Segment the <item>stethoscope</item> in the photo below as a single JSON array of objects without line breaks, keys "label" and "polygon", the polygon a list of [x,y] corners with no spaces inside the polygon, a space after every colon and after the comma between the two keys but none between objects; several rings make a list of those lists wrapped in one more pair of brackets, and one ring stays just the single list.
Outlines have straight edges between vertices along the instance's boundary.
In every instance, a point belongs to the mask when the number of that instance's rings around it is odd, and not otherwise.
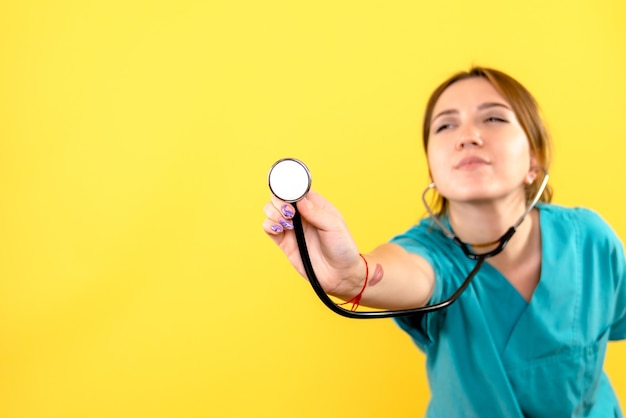
[{"label": "stethoscope", "polygon": [[417,308],[386,311],[354,311],[345,309],[338,305],[325,293],[316,276],[308,252],[301,217],[297,209],[297,202],[307,194],[311,186],[311,177],[309,169],[302,161],[292,158],[285,158],[274,163],[269,172],[268,181],[271,192],[278,198],[293,205],[296,209],[293,219],[294,229],[300,255],[306,275],[317,296],[326,306],[334,312],[345,317],[361,319],[388,318],[414,314],[422,314],[436,311],[446,308],[456,301],[469,285],[478,272],[485,260],[502,252],[520,224],[536,205],[547,185],[549,177],[548,173],[544,170],[544,177],[536,195],[520,218],[497,240],[484,246],[498,244],[496,248],[485,253],[476,253],[471,250],[471,245],[463,242],[435,216],[426,200],[427,193],[436,187],[434,183],[430,184],[422,194],[422,201],[431,218],[443,232],[445,236],[457,244],[468,258],[477,262],[458,289],[447,299],[438,303]]}]

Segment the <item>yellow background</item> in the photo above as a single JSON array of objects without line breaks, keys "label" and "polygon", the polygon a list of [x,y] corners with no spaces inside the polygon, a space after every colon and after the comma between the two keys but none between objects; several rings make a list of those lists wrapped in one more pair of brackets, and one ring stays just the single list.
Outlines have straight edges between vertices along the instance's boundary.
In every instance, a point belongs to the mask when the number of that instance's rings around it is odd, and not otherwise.
[{"label": "yellow background", "polygon": [[[429,92],[449,74],[476,64],[496,67],[520,79],[539,99],[556,142],[552,179],[557,203],[595,208],[625,239],[624,156],[626,149],[626,3],[622,0],[576,1],[337,1],[165,1],[5,0],[0,5],[0,416],[4,418],[101,417],[414,417],[422,415],[428,399],[423,356],[390,320],[358,321],[338,317],[323,307],[261,231],[262,207],[269,195],[265,177],[273,161],[286,156],[302,158],[313,172],[314,187],[341,208],[363,252],[405,230],[424,213],[418,197],[428,180],[420,143],[421,116]],[[606,366],[622,402],[626,403],[626,346],[619,342],[610,347]]]}]

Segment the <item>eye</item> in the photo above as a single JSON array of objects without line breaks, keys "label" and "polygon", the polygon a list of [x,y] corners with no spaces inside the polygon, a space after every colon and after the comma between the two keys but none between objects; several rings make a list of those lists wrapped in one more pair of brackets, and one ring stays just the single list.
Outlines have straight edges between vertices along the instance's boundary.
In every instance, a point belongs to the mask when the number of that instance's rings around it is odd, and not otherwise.
[{"label": "eye", "polygon": [[491,116],[485,119],[486,122],[491,122],[506,123],[509,121],[505,119],[497,116]]},{"label": "eye", "polygon": [[452,127],[452,125],[451,123],[448,123],[440,125],[435,129],[435,133],[439,133],[444,130],[448,129]]}]

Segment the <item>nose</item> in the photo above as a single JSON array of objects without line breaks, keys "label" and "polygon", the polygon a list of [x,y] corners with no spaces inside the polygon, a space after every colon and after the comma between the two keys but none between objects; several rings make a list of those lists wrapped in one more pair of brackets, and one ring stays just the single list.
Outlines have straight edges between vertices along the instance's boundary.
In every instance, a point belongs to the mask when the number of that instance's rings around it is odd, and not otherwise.
[{"label": "nose", "polygon": [[459,136],[456,145],[456,149],[458,150],[473,147],[482,147],[483,143],[483,140],[481,136],[480,131],[473,126],[467,126],[459,132]]}]

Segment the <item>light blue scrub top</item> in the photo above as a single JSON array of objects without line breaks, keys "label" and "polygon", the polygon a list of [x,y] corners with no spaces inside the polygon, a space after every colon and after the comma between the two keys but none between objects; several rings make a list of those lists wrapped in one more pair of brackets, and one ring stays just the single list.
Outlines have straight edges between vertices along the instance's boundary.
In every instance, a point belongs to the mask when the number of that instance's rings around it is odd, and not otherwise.
[{"label": "light blue scrub top", "polygon": [[[624,249],[614,231],[595,213],[587,209],[541,204],[539,208],[542,245],[542,264],[540,281],[529,304],[500,272],[486,262],[470,285],[457,301],[445,310],[423,315],[413,315],[394,319],[426,355],[431,398],[426,417],[433,418],[475,417],[521,418],[526,417],[622,417],[618,401],[603,367],[607,341],[626,338],[626,273]],[[474,264],[431,220],[425,219],[402,235],[395,237],[391,241],[427,259],[435,270],[436,282],[431,304],[446,299],[458,288]]]}]

